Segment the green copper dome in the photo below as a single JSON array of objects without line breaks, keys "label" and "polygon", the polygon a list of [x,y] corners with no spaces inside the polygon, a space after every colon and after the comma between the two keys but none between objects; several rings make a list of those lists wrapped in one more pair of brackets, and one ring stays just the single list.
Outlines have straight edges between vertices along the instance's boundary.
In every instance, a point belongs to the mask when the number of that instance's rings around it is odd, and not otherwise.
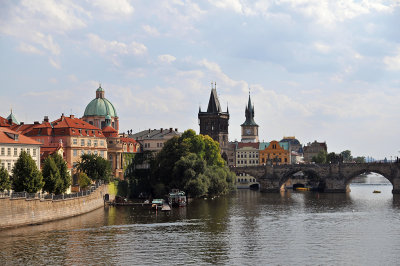
[{"label": "green copper dome", "polygon": [[108,115],[112,117],[117,117],[117,113],[115,108],[111,102],[105,98],[104,97],[104,89],[100,86],[96,91],[96,98],[91,101],[87,106],[84,113],[84,117],[89,116],[106,116]]}]

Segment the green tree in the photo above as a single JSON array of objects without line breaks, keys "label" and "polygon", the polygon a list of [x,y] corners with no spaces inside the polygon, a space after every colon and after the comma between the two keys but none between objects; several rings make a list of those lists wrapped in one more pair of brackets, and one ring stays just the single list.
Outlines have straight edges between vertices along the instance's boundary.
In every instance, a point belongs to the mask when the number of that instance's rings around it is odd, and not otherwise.
[{"label": "green tree", "polygon": [[111,167],[109,162],[102,157],[97,155],[91,154],[85,154],[81,156],[81,160],[78,164],[77,169],[82,172],[87,173],[88,177],[95,181],[102,180],[105,182],[109,182],[111,174]]},{"label": "green tree", "polygon": [[129,181],[129,197],[139,197],[141,193],[146,197],[152,193],[152,187],[151,165],[153,165],[154,157],[154,153],[151,151],[145,151],[141,153],[138,153],[133,157],[132,161],[129,165],[126,170],[126,177]]},{"label": "green tree", "polygon": [[62,194],[60,192],[62,185],[62,181],[60,175],[59,169],[58,169],[56,164],[53,159],[52,156],[48,156],[45,160],[43,164],[42,172],[43,178],[44,183],[43,190],[49,193],[60,194]]},{"label": "green tree", "polygon": [[325,150],[321,150],[317,155],[312,157],[312,161],[319,164],[322,164],[327,162],[327,152]]},{"label": "green tree", "polygon": [[10,190],[11,188],[11,183],[8,172],[2,165],[0,168],[0,191]]},{"label": "green tree", "polygon": [[357,156],[359,157],[355,157],[354,160],[356,163],[365,163],[366,161],[364,156]]},{"label": "green tree", "polygon": [[87,176],[88,175],[82,172],[79,172],[78,177],[78,183],[81,189],[86,189],[89,185],[90,187],[91,181],[91,179]]},{"label": "green tree", "polygon": [[342,151],[341,154],[343,158],[343,161],[346,162],[352,162],[353,160],[353,156],[352,158],[351,151],[349,150],[344,150],[346,151]]},{"label": "green tree", "polygon": [[60,154],[56,153],[52,155],[52,157],[59,171],[60,176],[61,180],[60,193],[65,193],[66,190],[71,186],[72,180],[68,167],[66,162]]},{"label": "green tree", "polygon": [[22,151],[18,159],[13,168],[13,174],[11,180],[12,185],[12,189],[16,191],[16,192],[20,192],[25,191],[29,193],[35,193],[40,190],[41,190],[44,184],[42,175],[40,171],[39,171],[35,162],[30,155],[29,155],[24,151]]}]

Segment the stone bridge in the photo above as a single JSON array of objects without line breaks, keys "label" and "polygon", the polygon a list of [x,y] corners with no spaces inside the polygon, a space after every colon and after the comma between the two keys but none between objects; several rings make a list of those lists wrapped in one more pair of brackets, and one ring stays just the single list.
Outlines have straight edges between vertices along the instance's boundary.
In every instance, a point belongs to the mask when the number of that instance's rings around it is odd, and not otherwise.
[{"label": "stone bridge", "polygon": [[260,185],[260,191],[265,192],[279,192],[282,185],[286,183],[295,173],[302,172],[307,174],[307,182],[312,183],[324,192],[337,192],[341,193],[349,191],[349,185],[354,178],[365,172],[372,172],[380,174],[390,181],[393,186],[392,194],[400,194],[400,163],[341,163],[339,164],[304,164],[282,165],[266,165],[242,167],[231,167],[230,169],[237,174],[242,173],[248,174],[256,178]]}]

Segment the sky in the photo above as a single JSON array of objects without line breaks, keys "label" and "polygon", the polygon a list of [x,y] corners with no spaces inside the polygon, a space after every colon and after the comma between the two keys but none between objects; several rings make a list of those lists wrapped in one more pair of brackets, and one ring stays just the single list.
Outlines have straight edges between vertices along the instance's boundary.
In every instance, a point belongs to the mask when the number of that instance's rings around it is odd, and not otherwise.
[{"label": "sky", "polygon": [[229,136],[231,141],[240,140],[240,126],[245,120],[245,109],[250,89],[261,141],[279,140],[286,136],[294,136],[303,144],[315,141],[326,141],[329,152],[340,152],[349,148],[354,156],[366,156],[378,159],[400,156],[400,12],[400,1],[362,0],[276,0],[254,1],[237,0],[191,1],[178,0],[168,1],[90,0],[84,1],[54,0],[0,0],[0,116],[8,117],[11,107],[18,120],[27,123],[42,121],[45,115],[53,122],[63,114],[81,117],[87,104],[93,99],[100,82],[105,91],[105,97],[114,104],[120,120],[120,132],[174,127],[181,131],[191,128],[199,132],[197,114],[200,107],[206,111],[211,89],[211,82],[216,82],[220,102],[224,110],[229,106],[230,117]]}]

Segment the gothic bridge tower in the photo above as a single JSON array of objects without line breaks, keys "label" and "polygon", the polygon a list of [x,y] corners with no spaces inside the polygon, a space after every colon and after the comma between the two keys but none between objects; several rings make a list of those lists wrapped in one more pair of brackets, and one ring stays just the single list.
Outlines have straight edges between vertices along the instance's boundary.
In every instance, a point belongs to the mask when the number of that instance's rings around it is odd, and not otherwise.
[{"label": "gothic bridge tower", "polygon": [[218,98],[216,90],[216,82],[212,87],[208,107],[206,112],[202,112],[200,107],[199,109],[198,118],[200,129],[200,134],[204,135],[208,135],[220,144],[220,148],[222,153],[228,146],[228,137],[229,117],[229,113],[228,106],[226,112],[222,111]]},{"label": "gothic bridge tower", "polygon": [[249,93],[248,105],[246,106],[245,113],[246,120],[245,121],[241,126],[241,134],[242,138],[241,141],[244,142],[259,142],[258,132],[258,128],[259,126],[255,123],[254,118],[254,105],[252,105],[250,95],[250,90]]}]

